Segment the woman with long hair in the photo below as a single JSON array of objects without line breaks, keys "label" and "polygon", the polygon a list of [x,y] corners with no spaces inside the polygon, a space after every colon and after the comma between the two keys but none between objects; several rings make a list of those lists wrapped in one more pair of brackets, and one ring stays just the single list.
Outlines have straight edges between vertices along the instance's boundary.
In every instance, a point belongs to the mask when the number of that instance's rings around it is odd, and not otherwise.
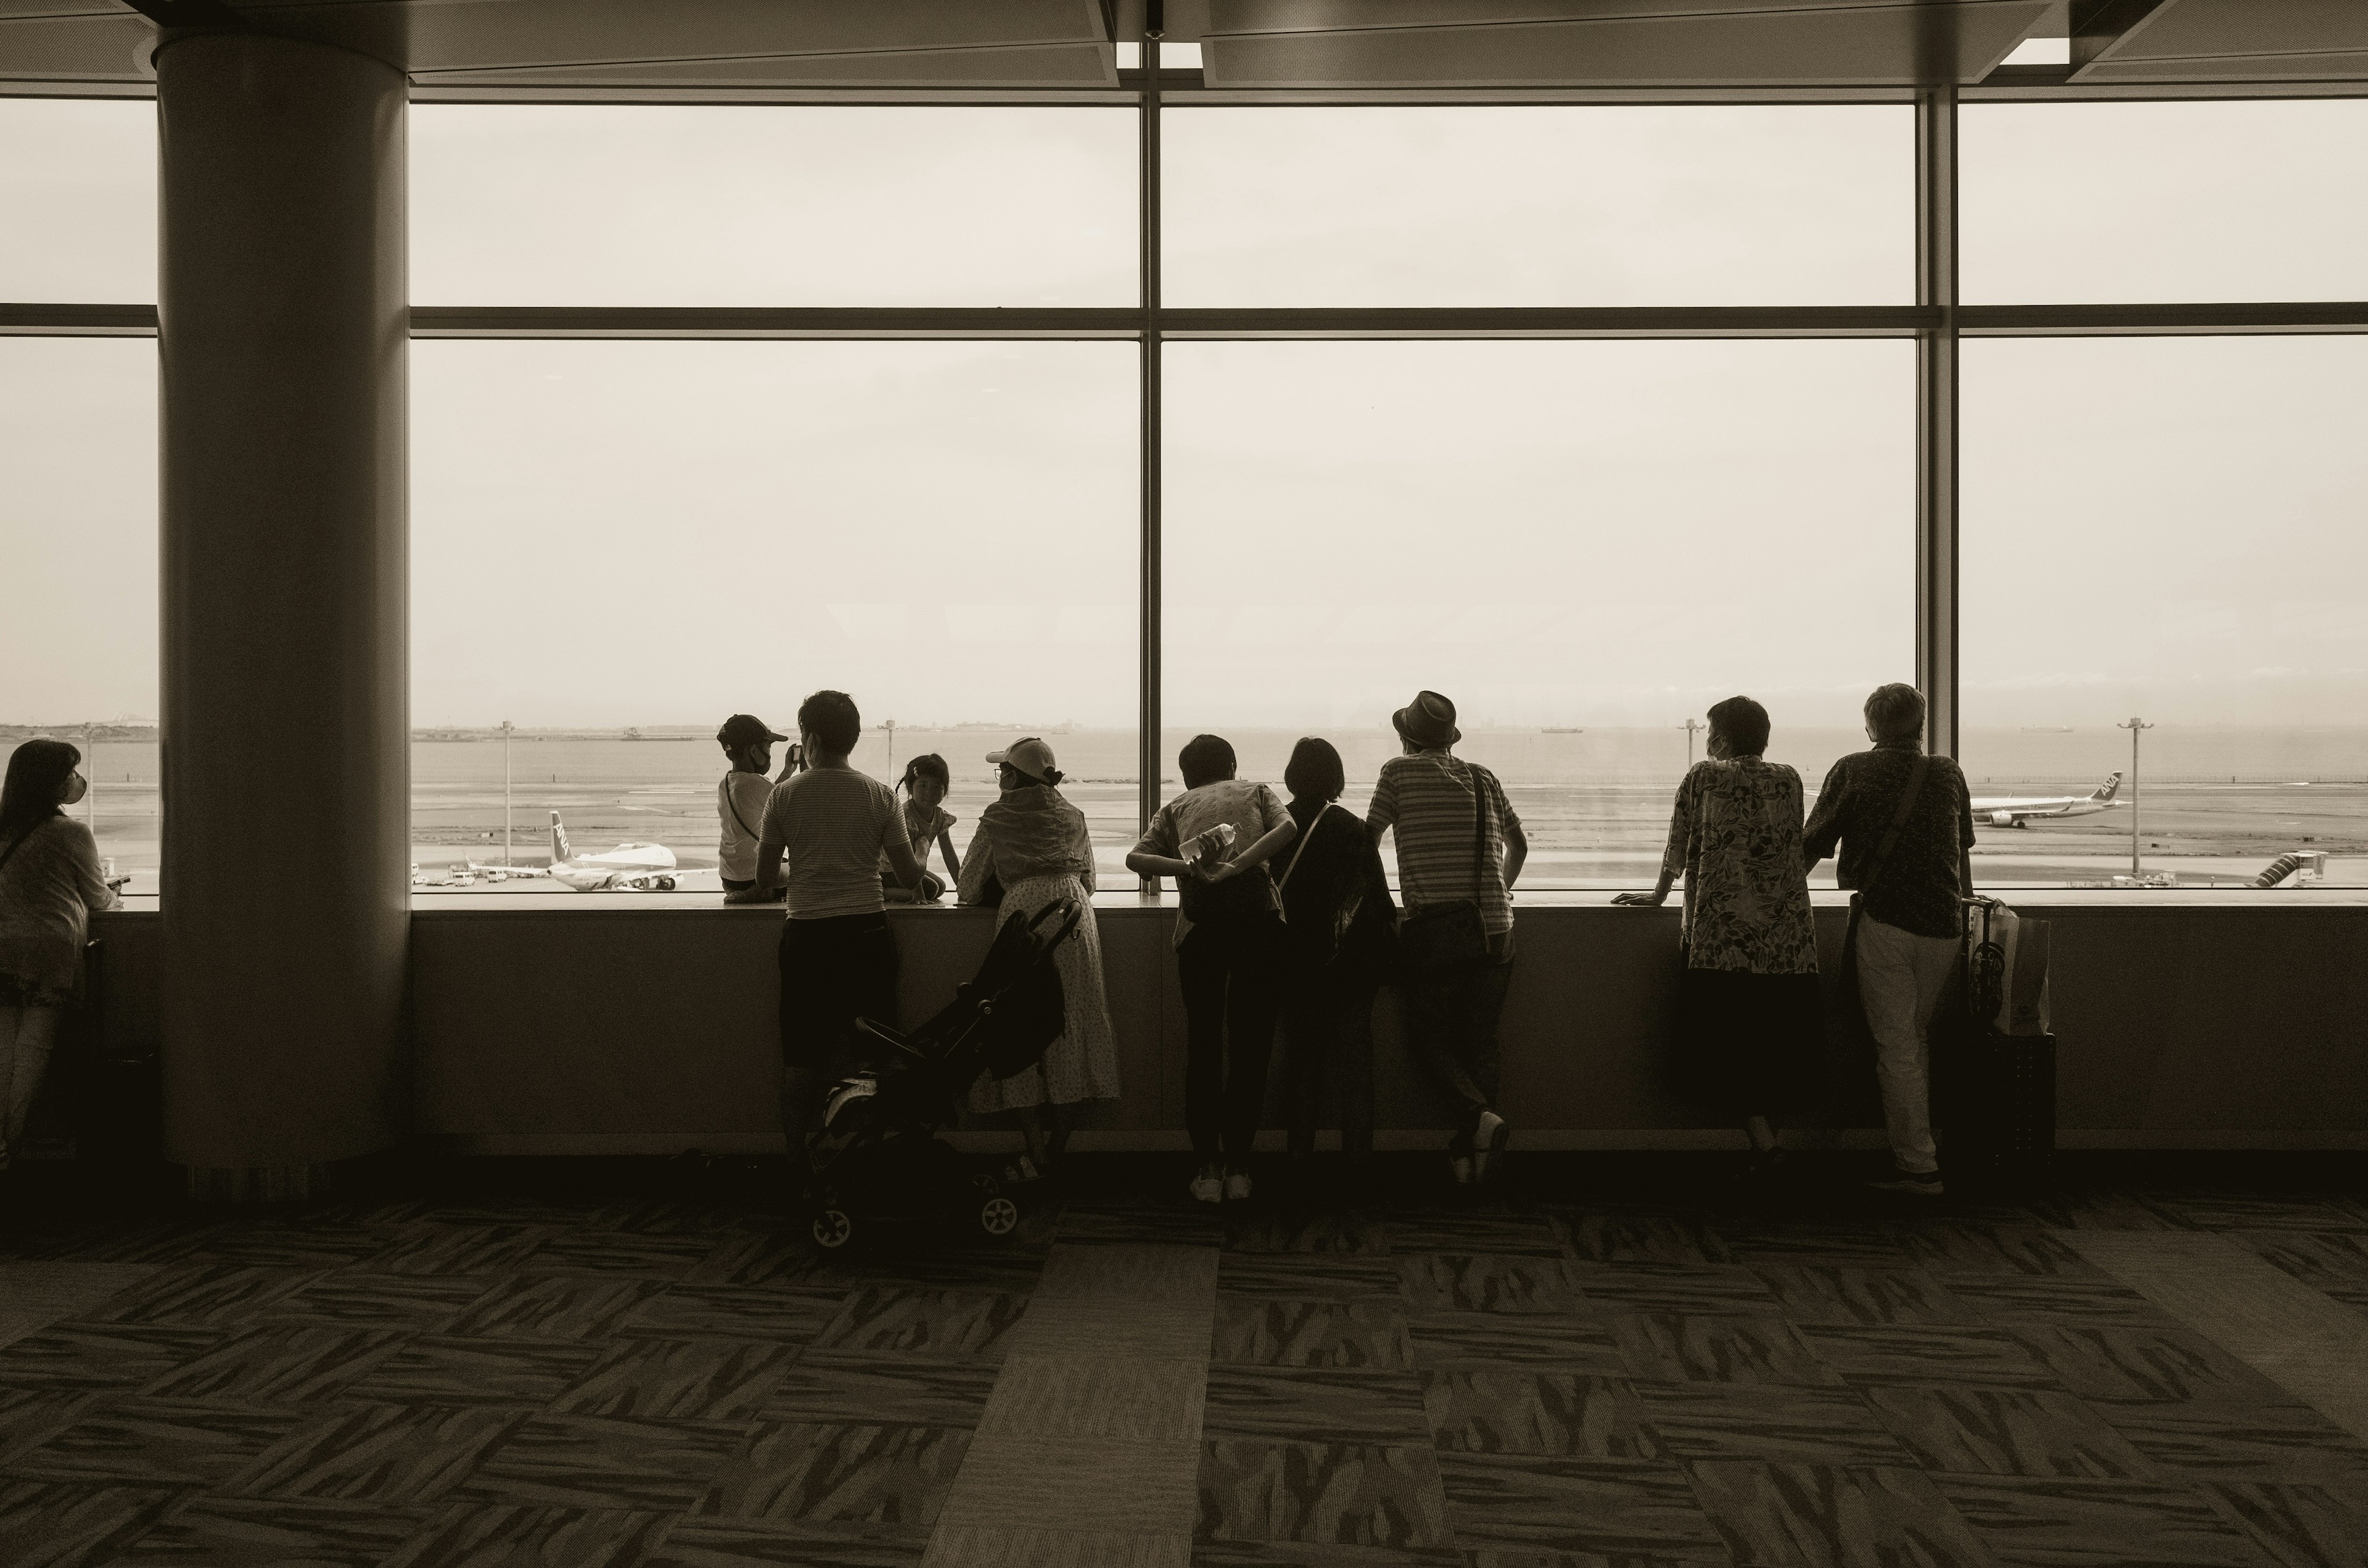
[{"label": "woman with long hair", "polygon": [[1679,875],[1684,876],[1683,970],[1679,997],[1679,1070],[1697,1098],[1722,1107],[1742,1125],[1753,1149],[1752,1172],[1762,1178],[1776,1173],[1783,1158],[1772,1118],[1815,1086],[1821,1055],[1822,1018],[1815,933],[1804,856],[1804,788],[1795,769],[1763,759],[1771,727],[1764,707],[1740,695],[1709,708],[1708,757],[1690,770],[1678,790],[1664,861],[1653,892],[1620,894],[1613,903],[1636,907],[1660,904]]},{"label": "woman with long hair", "polygon": [[10,1165],[51,1053],[62,1011],[76,983],[91,911],[115,907],[120,900],[104,877],[90,827],[65,815],[63,808],[79,801],[87,791],[78,748],[55,740],[37,739],[20,744],[9,758],[0,793],[0,1170]]},{"label": "woman with long hair", "polygon": [[1028,1151],[1006,1174],[1021,1182],[1051,1174],[1072,1130],[1058,1108],[1118,1096],[1118,1063],[1113,1028],[1108,1012],[1098,928],[1090,901],[1096,883],[1091,841],[1085,815],[1057,788],[1063,778],[1049,744],[1030,737],[986,757],[998,767],[999,797],[981,812],[973,839],[962,860],[957,901],[963,905],[996,905],[1001,920],[1033,915],[1060,900],[1074,900],[1084,908],[1073,938],[1057,944],[1053,957],[1064,997],[1064,1028],[1034,1067],[1003,1081],[983,1074],[972,1091],[971,1109],[983,1113],[1020,1110]]}]

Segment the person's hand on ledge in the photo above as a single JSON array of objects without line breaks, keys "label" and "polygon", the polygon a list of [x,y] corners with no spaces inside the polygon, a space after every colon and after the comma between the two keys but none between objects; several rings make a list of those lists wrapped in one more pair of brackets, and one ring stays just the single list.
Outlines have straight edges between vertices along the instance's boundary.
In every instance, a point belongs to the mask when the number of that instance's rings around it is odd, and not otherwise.
[{"label": "person's hand on ledge", "polygon": [[1668,896],[1666,890],[1658,890],[1649,892],[1626,892],[1616,895],[1611,902],[1616,906],[1637,907],[1656,907],[1665,903]]}]

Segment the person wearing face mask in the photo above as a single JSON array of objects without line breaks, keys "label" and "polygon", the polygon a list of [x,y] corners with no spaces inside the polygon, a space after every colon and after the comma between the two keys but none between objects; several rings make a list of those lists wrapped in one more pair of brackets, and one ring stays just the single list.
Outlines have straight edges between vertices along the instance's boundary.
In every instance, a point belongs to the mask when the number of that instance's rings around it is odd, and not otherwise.
[{"label": "person wearing face mask", "polygon": [[1685,965],[1679,995],[1679,1074],[1696,1098],[1722,1107],[1741,1122],[1753,1149],[1751,1175],[1763,1179],[1779,1171],[1783,1156],[1771,1119],[1816,1083],[1823,1025],[1816,944],[1804,849],[1804,789],[1795,769],[1764,760],[1771,723],[1762,705],[1738,695],[1709,708],[1708,757],[1691,769],[1679,787],[1663,864],[1653,892],[1620,894],[1614,903],[1641,907],[1662,903],[1680,872],[1686,879],[1680,939]]},{"label": "person wearing face mask", "polygon": [[50,1059],[62,1012],[77,979],[90,912],[116,907],[120,898],[103,873],[91,829],[63,812],[87,793],[78,748],[50,739],[23,742],[10,756],[0,790],[0,1170],[8,1167]]}]

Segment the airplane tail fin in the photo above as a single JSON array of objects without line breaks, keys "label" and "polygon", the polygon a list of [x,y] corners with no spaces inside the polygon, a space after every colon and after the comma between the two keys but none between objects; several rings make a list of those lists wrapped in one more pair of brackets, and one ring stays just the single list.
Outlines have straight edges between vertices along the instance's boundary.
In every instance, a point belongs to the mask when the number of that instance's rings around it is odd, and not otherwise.
[{"label": "airplane tail fin", "polygon": [[2123,774],[2117,770],[2110,774],[2098,790],[2092,793],[2091,800],[2100,803],[2112,801],[2117,793],[2123,782]]},{"label": "airplane tail fin", "polygon": [[558,864],[573,858],[567,836],[558,812],[554,810],[550,814],[551,852],[553,864]]}]

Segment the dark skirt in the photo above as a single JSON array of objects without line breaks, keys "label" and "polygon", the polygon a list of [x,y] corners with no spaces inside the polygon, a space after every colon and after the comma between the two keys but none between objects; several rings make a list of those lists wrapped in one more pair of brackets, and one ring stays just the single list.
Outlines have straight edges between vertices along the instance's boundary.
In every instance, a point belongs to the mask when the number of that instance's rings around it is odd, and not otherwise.
[{"label": "dark skirt", "polygon": [[1679,1004],[1677,1075],[1681,1093],[1737,1118],[1794,1111],[1814,1101],[1822,1079],[1823,1004],[1816,974],[1766,974],[1689,967],[1683,971]]}]

